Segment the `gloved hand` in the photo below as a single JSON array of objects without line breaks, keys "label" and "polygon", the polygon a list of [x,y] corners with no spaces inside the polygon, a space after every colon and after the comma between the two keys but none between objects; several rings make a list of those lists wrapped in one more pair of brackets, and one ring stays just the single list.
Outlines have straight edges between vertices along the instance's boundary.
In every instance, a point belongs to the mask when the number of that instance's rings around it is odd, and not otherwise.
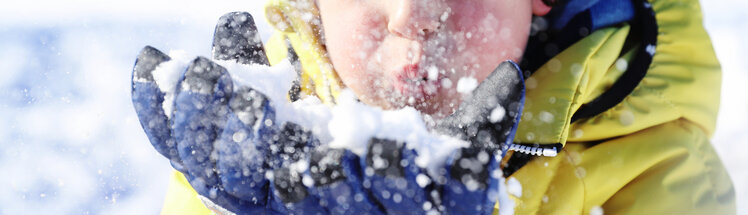
[{"label": "gloved hand", "polygon": [[[141,52],[136,61],[133,74],[132,100],[141,123],[151,143],[159,152],[170,160],[173,167],[184,174],[194,189],[208,202],[220,205],[223,209],[245,213],[260,214],[267,213],[265,205],[268,200],[269,183],[265,176],[268,169],[264,157],[270,150],[271,141],[280,133],[285,132],[272,123],[274,119],[274,112],[265,96],[249,88],[240,87],[235,91],[232,79],[224,68],[205,58],[196,58],[181,76],[177,84],[174,101],[164,101],[165,93],[159,87],[151,74],[159,64],[169,61],[170,57],[151,47],[146,47]],[[213,58],[221,60],[234,60],[241,63],[253,63],[268,64],[263,48],[256,38],[256,30],[251,16],[246,13],[230,13],[220,18],[216,28],[213,49]],[[164,102],[173,102],[174,110],[166,114],[162,106]]]},{"label": "gloved hand", "polygon": [[[181,77],[175,94],[174,111],[165,114],[163,107],[165,93],[160,90],[150,73],[160,64],[171,59],[154,48],[146,47],[138,57],[133,73],[133,103],[142,125],[153,146],[172,163],[175,169],[183,173],[208,206],[222,214],[290,214],[424,214],[428,212],[462,214],[490,214],[498,195],[499,161],[506,148],[505,142],[511,140],[519,118],[524,97],[522,75],[513,63],[504,63],[476,89],[472,96],[463,103],[455,114],[439,122],[438,131],[470,141],[472,145],[453,154],[440,171],[430,173],[416,165],[417,152],[401,142],[372,138],[363,158],[347,150],[326,148],[307,130],[293,123],[277,124],[271,101],[261,93],[246,86],[236,87],[225,69],[205,58],[195,59]],[[220,60],[234,60],[238,62],[268,64],[251,17],[248,13],[230,13],[220,19],[215,32],[213,58]],[[499,104],[506,109],[495,109]]]},{"label": "gloved hand", "polygon": [[501,159],[510,148],[522,113],[525,92],[523,75],[517,64],[511,61],[505,61],[498,66],[461,104],[455,113],[437,122],[436,130],[442,133],[468,140],[471,144],[469,148],[464,148],[454,156],[447,166],[448,175],[443,190],[444,200],[443,204],[452,206],[445,209],[448,214],[488,214],[492,212],[494,204],[499,196],[498,184],[502,175],[499,166]]}]

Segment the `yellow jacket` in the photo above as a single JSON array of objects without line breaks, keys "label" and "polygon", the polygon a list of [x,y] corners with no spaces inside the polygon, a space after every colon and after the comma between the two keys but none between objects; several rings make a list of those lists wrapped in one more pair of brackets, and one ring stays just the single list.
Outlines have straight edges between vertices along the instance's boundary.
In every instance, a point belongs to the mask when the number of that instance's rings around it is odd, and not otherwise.
[{"label": "yellow jacket", "polygon": [[[735,214],[734,190],[728,175],[709,140],[714,132],[719,101],[721,70],[710,41],[702,25],[700,7],[697,0],[651,0],[651,6],[655,14],[658,30],[657,45],[652,47],[654,56],[645,76],[620,103],[596,116],[572,122],[572,116],[580,107],[601,95],[620,77],[628,61],[635,57],[633,52],[621,53],[631,28],[625,25],[600,29],[562,51],[538,69],[526,81],[527,91],[525,109],[514,142],[538,146],[563,146],[556,157],[536,157],[511,175],[522,184],[522,194],[515,197],[517,214],[586,214],[601,210],[606,214]],[[286,37],[296,51],[303,68],[302,83],[303,93],[318,95],[324,102],[333,103],[342,84],[335,74],[317,33],[319,26],[301,19],[300,13],[318,14],[312,7],[304,11],[290,5],[310,3],[305,0],[271,0],[266,10],[268,19],[279,31],[266,46],[271,64],[286,58]],[[210,214],[181,174],[175,173],[161,214]]]}]

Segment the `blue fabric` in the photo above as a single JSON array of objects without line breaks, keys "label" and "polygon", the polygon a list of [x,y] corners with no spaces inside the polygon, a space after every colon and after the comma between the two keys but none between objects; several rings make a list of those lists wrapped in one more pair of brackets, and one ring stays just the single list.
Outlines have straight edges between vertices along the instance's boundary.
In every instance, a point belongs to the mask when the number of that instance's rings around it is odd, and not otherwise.
[{"label": "blue fabric", "polygon": [[[361,162],[361,158],[349,151],[344,150],[340,159],[341,167],[341,173],[345,178],[341,180],[327,184],[321,184],[313,187],[309,190],[314,196],[318,196],[320,203],[325,205],[328,210],[329,214],[351,214],[356,213],[376,215],[386,214],[379,209],[377,204],[367,192],[368,188],[363,185],[363,172]],[[315,170],[320,172],[320,166],[314,166]],[[311,175],[311,170],[307,170],[306,175]]]},{"label": "blue fabric", "polygon": [[254,145],[249,141],[236,141],[235,134],[241,135],[244,134],[246,139],[253,139],[257,136],[250,127],[248,127],[232,112],[224,130],[217,144],[218,152],[218,157],[224,158],[217,161],[217,168],[222,172],[219,176],[226,192],[239,198],[246,201],[258,202],[262,202],[266,201],[268,181],[265,177],[264,161],[260,159],[251,159],[253,155],[258,157],[262,157],[266,147],[258,144]]},{"label": "blue fabric", "polygon": [[594,30],[630,20],[634,17],[635,11],[633,4],[630,0],[599,0],[601,1],[590,8],[590,14],[592,18],[592,29]]},{"label": "blue fabric", "polygon": [[[417,152],[401,142],[372,139],[368,154],[360,157],[347,150],[336,151],[319,146],[318,140],[305,129],[292,123],[279,124],[275,120],[275,111],[270,100],[265,99],[258,105],[245,106],[250,110],[235,107],[235,100],[246,99],[248,91],[234,90],[233,81],[226,70],[206,59],[199,58],[181,75],[175,97],[173,117],[168,119],[162,109],[163,95],[155,82],[133,81],[133,101],[141,123],[153,146],[166,157],[183,173],[197,193],[229,211],[242,214],[424,214],[431,212],[458,214],[491,214],[498,195],[499,164],[503,151],[477,144],[453,153],[450,160],[434,174],[416,165]],[[482,163],[469,171],[459,170],[460,159]],[[302,172],[289,169],[289,163],[306,162],[311,166]],[[511,141],[521,114],[517,114],[510,129],[508,139],[497,140],[501,142]],[[255,122],[243,122],[239,114],[253,113],[256,118]],[[524,86],[521,92],[514,102],[524,100]],[[506,85],[492,80],[493,85]],[[267,98],[262,94],[253,99]],[[376,150],[374,144],[383,144]],[[481,125],[492,129],[497,126]],[[387,165],[381,166],[382,158]],[[449,172],[456,169],[464,172]],[[513,84],[523,85],[522,81]],[[522,71],[516,73],[521,77]]]},{"label": "blue fabric", "polygon": [[571,0],[559,6],[559,9],[555,9],[549,16],[553,29],[558,30],[562,29],[568,25],[576,17],[582,13],[589,12],[590,16],[588,22],[591,23],[591,31],[630,20],[634,17],[635,11],[631,0]]}]

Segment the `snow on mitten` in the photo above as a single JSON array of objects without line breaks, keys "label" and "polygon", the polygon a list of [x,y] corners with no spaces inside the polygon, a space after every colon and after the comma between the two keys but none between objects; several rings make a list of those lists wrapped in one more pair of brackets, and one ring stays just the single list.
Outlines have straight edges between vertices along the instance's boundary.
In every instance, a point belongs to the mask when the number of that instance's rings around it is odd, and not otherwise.
[{"label": "snow on mitten", "polygon": [[371,186],[365,186],[364,181],[363,170],[360,157],[348,150],[324,148],[318,148],[311,154],[309,169],[305,172],[313,182],[310,187],[309,191],[319,199],[319,204],[325,206],[330,214],[350,214],[355,213],[365,215],[375,215],[386,214],[368,190]]},{"label": "snow on mitten", "polygon": [[502,172],[499,167],[500,162],[513,140],[521,115],[524,102],[524,85],[523,74],[517,65],[511,61],[505,61],[497,67],[491,75],[485,79],[459,107],[455,113],[439,122],[438,130],[445,134],[458,137],[469,141],[471,145],[454,154],[445,167],[447,173],[446,180],[443,184],[442,203],[445,207],[445,212],[449,214],[488,214],[492,212],[496,201],[499,197],[499,185]]},{"label": "snow on mitten", "polygon": [[373,138],[369,142],[369,146],[368,151],[363,163],[365,163],[364,172],[364,184],[369,185],[369,189],[377,201],[384,206],[388,214],[424,214],[428,211],[433,209],[434,204],[429,201],[431,192],[430,180],[423,169],[416,165],[415,158],[418,156],[415,150],[406,148],[405,143],[390,140]]},{"label": "snow on mitten", "polygon": [[220,137],[216,144],[218,155],[216,165],[221,182],[227,192],[241,199],[259,204],[266,201],[269,181],[265,178],[266,171],[264,153],[269,149],[269,144],[265,144],[275,133],[274,128],[266,126],[264,122],[274,120],[274,111],[270,105],[268,99],[262,94],[247,87],[240,87],[229,101],[230,110],[228,120]]}]

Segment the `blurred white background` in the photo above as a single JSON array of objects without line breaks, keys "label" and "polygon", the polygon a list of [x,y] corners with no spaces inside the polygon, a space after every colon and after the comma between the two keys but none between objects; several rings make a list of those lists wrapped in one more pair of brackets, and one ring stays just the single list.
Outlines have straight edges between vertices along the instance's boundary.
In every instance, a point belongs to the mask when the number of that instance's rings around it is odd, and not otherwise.
[{"label": "blurred white background", "polygon": [[[268,38],[269,32],[262,13],[263,0],[233,1],[182,1],[178,3],[154,0],[117,1],[76,0],[64,1],[42,0],[4,2],[0,8],[0,176],[0,215],[9,214],[156,214],[160,209],[171,171],[167,161],[150,146],[138,122],[130,101],[130,78],[132,65],[139,50],[147,44],[165,51],[183,49],[189,53],[209,56],[214,24],[218,17],[229,11],[248,11],[254,15],[264,38]],[[748,215],[748,167],[743,166],[748,160],[748,133],[744,132],[748,126],[748,60],[748,43],[744,39],[748,34],[748,1],[740,0],[703,1],[704,21],[723,67],[722,105],[714,144],[729,170],[737,191],[739,213]]]}]

